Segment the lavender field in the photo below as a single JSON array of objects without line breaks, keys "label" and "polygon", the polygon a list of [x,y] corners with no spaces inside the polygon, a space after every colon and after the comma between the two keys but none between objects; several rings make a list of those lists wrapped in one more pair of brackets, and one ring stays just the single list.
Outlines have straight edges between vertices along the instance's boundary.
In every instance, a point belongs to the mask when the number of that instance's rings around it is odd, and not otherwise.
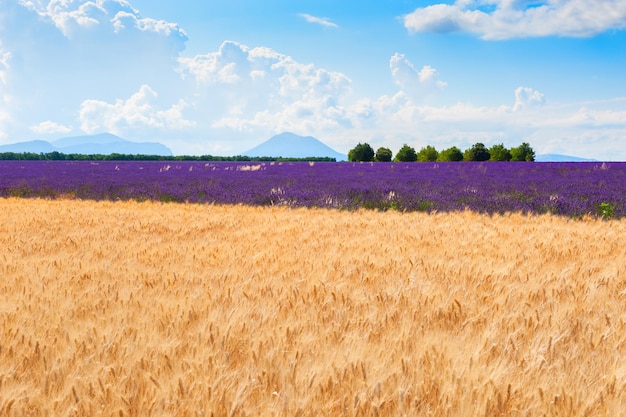
[{"label": "lavender field", "polygon": [[469,162],[455,163],[305,163],[177,162],[138,161],[126,162],[104,161],[0,161],[0,197],[65,198],[104,200],[151,200],[169,202],[262,205],[278,205],[348,209],[366,208],[370,209],[437,212],[459,211],[467,209],[483,213],[521,212],[534,214],[549,213],[573,217],[589,215],[608,218],[626,217],[626,163],[525,163]]}]

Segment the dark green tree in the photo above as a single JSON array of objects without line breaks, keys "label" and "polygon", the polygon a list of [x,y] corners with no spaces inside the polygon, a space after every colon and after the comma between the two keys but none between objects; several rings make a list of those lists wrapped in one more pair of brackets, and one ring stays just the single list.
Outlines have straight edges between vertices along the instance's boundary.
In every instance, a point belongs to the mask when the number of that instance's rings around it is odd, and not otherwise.
[{"label": "dark green tree", "polygon": [[395,162],[413,162],[417,161],[417,156],[416,152],[414,148],[406,144],[404,144],[397,153],[394,159]]},{"label": "dark green tree", "polygon": [[437,161],[437,160],[439,153],[433,146],[429,145],[428,146],[421,148],[419,152],[417,154],[417,161],[422,162],[432,162]]},{"label": "dark green tree", "polygon": [[511,161],[511,154],[509,150],[502,144],[496,144],[489,148],[490,157],[490,161]]},{"label": "dark green tree", "polygon": [[372,147],[367,143],[358,143],[355,147],[348,152],[348,160],[351,162],[370,162],[374,160],[375,153]]},{"label": "dark green tree", "polygon": [[375,155],[375,161],[380,162],[391,162],[392,160],[392,152],[389,148],[383,147],[379,147],[376,152]]},{"label": "dark green tree", "polygon": [[518,147],[512,148],[510,152],[511,154],[511,161],[524,161],[533,162],[535,159],[535,152],[531,146],[525,142]]},{"label": "dark green tree", "polygon": [[463,154],[461,150],[455,146],[451,146],[453,147],[440,151],[439,155],[437,160],[442,162],[461,161],[463,160]]},{"label": "dark green tree", "polygon": [[490,154],[488,150],[483,143],[475,143],[471,148],[467,149],[464,153],[464,158],[462,158],[466,161],[486,161],[490,159]]}]

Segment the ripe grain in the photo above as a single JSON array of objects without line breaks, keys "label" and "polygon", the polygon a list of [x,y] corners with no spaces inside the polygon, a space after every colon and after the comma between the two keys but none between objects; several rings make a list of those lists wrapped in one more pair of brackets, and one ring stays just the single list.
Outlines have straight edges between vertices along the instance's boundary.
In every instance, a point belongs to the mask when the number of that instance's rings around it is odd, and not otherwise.
[{"label": "ripe grain", "polygon": [[101,202],[0,199],[0,414],[4,416],[39,415],[317,416],[322,415],[381,416],[621,415],[626,406],[626,221],[574,220],[551,216],[403,213],[121,202]]}]

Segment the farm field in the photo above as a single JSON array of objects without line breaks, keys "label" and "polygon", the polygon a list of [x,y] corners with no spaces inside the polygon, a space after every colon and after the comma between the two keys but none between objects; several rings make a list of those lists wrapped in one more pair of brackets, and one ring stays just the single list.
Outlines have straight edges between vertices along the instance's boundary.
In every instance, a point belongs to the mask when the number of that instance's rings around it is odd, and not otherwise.
[{"label": "farm field", "polygon": [[5,416],[245,416],[401,416],[617,416],[626,408],[626,220],[570,219],[561,216],[510,214],[491,216],[468,211],[439,213],[248,206],[7,198],[0,201],[0,415]]},{"label": "farm field", "polygon": [[436,212],[472,211],[490,214],[512,212],[539,214],[549,213],[578,218],[590,215],[607,218],[620,218],[626,216],[626,162],[599,163],[449,162],[439,163],[311,163],[144,161],[0,161],[0,197],[70,198],[100,200],[123,200],[202,203],[327,208],[354,210],[361,208],[384,210]]}]

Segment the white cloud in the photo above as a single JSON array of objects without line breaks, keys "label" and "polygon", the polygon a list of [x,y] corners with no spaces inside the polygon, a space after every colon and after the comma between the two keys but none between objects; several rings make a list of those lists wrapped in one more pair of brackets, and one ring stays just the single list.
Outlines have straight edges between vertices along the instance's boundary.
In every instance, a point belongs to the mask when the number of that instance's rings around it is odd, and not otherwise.
[{"label": "white cloud", "polygon": [[309,14],[301,13],[298,15],[307,21],[307,22],[320,25],[329,28],[338,28],[339,26],[331,21],[329,18],[322,18],[311,15]]},{"label": "white cloud", "polygon": [[3,50],[0,43],[0,85],[7,85],[7,74],[10,67],[9,62],[11,58],[11,53]]},{"label": "white cloud", "polygon": [[7,109],[10,108],[11,97],[6,90],[8,82],[8,73],[10,69],[10,65],[11,53],[2,49],[2,46],[0,42],[0,138],[6,138],[5,127],[11,119],[11,115]]},{"label": "white cloud", "polygon": [[[463,148],[479,141],[489,145],[503,142],[508,146],[516,146],[523,141],[529,142],[538,153],[559,153],[601,159],[625,160],[626,132],[626,98],[594,102],[564,105],[547,104],[542,93],[527,87],[518,87],[515,91],[515,100],[512,105],[483,106],[460,102],[452,105],[442,106],[417,105],[400,92],[393,96],[383,96],[376,100],[362,100],[347,109],[354,126],[351,130],[355,136],[380,139],[371,143],[398,149],[404,141],[418,148],[430,143],[440,150],[453,145]],[[614,152],[607,153],[608,148]]]},{"label": "white cloud", "polygon": [[241,85],[255,81],[260,81],[264,84],[279,89],[273,92],[283,97],[308,95],[312,96],[341,93],[349,89],[351,80],[343,74],[320,69],[311,64],[305,64],[299,63],[289,56],[277,52],[269,48],[261,47],[253,48],[231,41],[226,41],[221,46],[218,52],[187,58],[179,58],[179,71],[183,77],[191,76],[199,83],[204,85],[217,84],[237,84]]},{"label": "white cloud", "polygon": [[[183,30],[173,23],[142,17],[128,2],[121,0],[0,0],[0,137],[19,139],[38,134],[74,126],[78,129],[82,122],[79,118],[79,110],[87,98],[96,98],[105,103],[115,103],[117,98],[125,97],[142,85],[148,85],[160,95],[151,102],[153,108],[167,113],[159,117],[176,119],[175,111],[182,112],[181,98],[185,97],[184,84],[173,67],[187,40]],[[40,124],[43,121],[53,121],[59,125]]]},{"label": "white cloud", "polygon": [[150,32],[170,38],[179,39],[182,45],[187,39],[187,35],[177,24],[149,18],[141,18],[138,11],[132,7],[127,0],[96,0],[92,1],[76,0],[49,0],[47,5],[29,0],[19,0],[19,4],[36,13],[42,18],[50,20],[66,37],[71,38],[77,33],[100,27],[112,27],[116,33],[128,28],[134,28],[144,32]]},{"label": "white cloud", "polygon": [[143,32],[152,32],[161,34],[167,37],[176,36],[186,41],[187,36],[184,30],[180,28],[177,24],[161,20],[157,20],[149,18],[140,18],[137,13],[130,13],[126,11],[120,11],[111,19],[115,32],[119,32],[129,27],[133,27]]},{"label": "white cloud", "polygon": [[190,75],[200,84],[235,84],[243,78],[257,78],[259,69],[254,70],[255,74],[253,76],[249,58],[249,48],[236,42],[226,41],[220,47],[219,51],[203,55],[199,55],[189,58],[187,57],[179,58],[179,71],[184,78]]},{"label": "white cloud", "polygon": [[[59,30],[67,37],[71,37],[74,31],[79,28],[87,28],[99,25],[101,20],[106,17],[107,12],[104,6],[105,0],[101,0],[82,2],[78,2],[71,0],[50,0],[45,6],[39,1],[35,2],[33,1],[19,0],[19,4],[23,5],[30,10],[37,13],[40,17],[50,19]],[[122,2],[112,1],[121,5]]]},{"label": "white cloud", "polygon": [[622,0],[542,0],[538,1],[524,0],[458,0],[453,4],[437,4],[417,9],[403,18],[406,29],[415,32],[452,32],[459,31],[473,33],[485,39],[501,39],[552,36],[589,37],[613,29],[626,29],[626,2]]},{"label": "white cloud", "polygon": [[310,64],[299,63],[291,57],[265,47],[251,48],[235,42],[228,41],[223,43],[217,52],[179,59],[179,71],[183,77],[195,80],[199,96],[205,100],[195,106],[199,108],[210,108],[218,100],[220,104],[221,109],[216,109],[211,113],[220,115],[210,123],[212,128],[231,129],[245,132],[254,129],[261,129],[268,132],[273,131],[289,130],[302,133],[315,126],[320,129],[333,127],[342,122],[340,101],[351,92],[351,80],[343,74],[322,69]]},{"label": "white cloud", "polygon": [[52,121],[48,120],[49,121],[44,121],[36,125],[30,127],[31,131],[37,134],[58,134],[56,133],[66,134],[71,132],[73,128],[66,126],[62,125]]},{"label": "white cloud", "polygon": [[545,99],[543,94],[531,88],[527,87],[518,87],[515,91],[515,103],[513,109],[515,111],[544,104],[545,103]]},{"label": "white cloud", "polygon": [[[626,133],[626,97],[612,101],[562,104],[547,101],[542,93],[524,85],[512,90],[501,105],[485,106],[479,101],[433,105],[429,98],[444,99],[436,94],[448,88],[438,70],[428,65],[415,65],[400,53],[389,58],[389,78],[398,87],[379,97],[354,97],[351,79],[344,73],[327,70],[266,47],[250,47],[234,42],[224,42],[216,52],[181,58],[186,38],[183,31],[173,23],[143,17],[127,2],[119,0],[58,0],[0,1],[0,138],[21,139],[33,134],[64,133],[73,126],[86,132],[109,131],[131,138],[148,138],[165,142],[177,153],[238,153],[277,132],[288,130],[317,137],[344,153],[360,140],[397,149],[405,142],[417,147],[432,144],[439,149],[454,145],[463,147],[479,141],[515,145],[527,139],[540,153],[550,151],[586,156],[600,145],[613,150],[610,157],[626,160],[624,140]],[[492,39],[537,35],[537,24],[550,34],[557,27],[530,15],[584,7],[582,2],[533,2],[540,7],[528,8],[529,0],[464,0],[448,5],[439,5],[417,10],[413,17],[421,22],[415,30],[464,30]],[[584,26],[585,19],[563,20],[561,35],[572,30],[572,21]],[[606,0],[593,5],[605,13]],[[615,3],[613,13],[619,15],[621,8]]]},{"label": "white cloud", "polygon": [[153,104],[157,97],[157,93],[147,85],[143,85],[138,91],[125,100],[119,99],[112,103],[93,99],[85,100],[80,107],[80,113],[81,129],[87,133],[94,133],[100,131],[106,131],[118,134],[138,129],[183,130],[194,126],[194,122],[184,119],[182,112],[187,104],[182,100],[163,111]]},{"label": "white cloud", "polygon": [[428,65],[424,66],[419,72],[408,59],[403,54],[397,53],[390,58],[389,65],[394,82],[404,91],[415,97],[423,98],[443,89],[447,88],[447,83],[439,79],[437,70]]},{"label": "white cloud", "polygon": [[[246,150],[244,137],[254,137],[256,142],[282,130],[318,137],[344,153],[358,141],[368,140],[373,146],[388,146],[394,150],[406,142],[418,147],[430,144],[440,149],[451,146],[468,147],[479,141],[488,145],[501,142],[510,147],[529,140],[539,153],[551,150],[584,156],[583,149],[591,143],[584,141],[573,147],[571,138],[577,135],[589,138],[605,131],[604,144],[616,146],[621,137],[626,137],[626,122],[622,102],[610,103],[603,110],[597,103],[566,107],[547,103],[544,94],[530,87],[522,86],[512,90],[509,103],[491,106],[462,102],[441,106],[427,104],[424,98],[445,88],[447,84],[439,78],[437,70],[429,66],[415,67],[403,54],[395,54],[389,60],[390,76],[399,88],[397,93],[376,98],[352,97],[350,79],[345,75],[302,63],[268,48],[251,48],[232,42],[225,42],[217,52],[179,60],[181,74],[196,85],[197,93],[206,98],[195,105],[212,116],[207,128],[225,140],[221,144],[224,153]],[[219,108],[210,106],[215,102],[219,103]]]}]

